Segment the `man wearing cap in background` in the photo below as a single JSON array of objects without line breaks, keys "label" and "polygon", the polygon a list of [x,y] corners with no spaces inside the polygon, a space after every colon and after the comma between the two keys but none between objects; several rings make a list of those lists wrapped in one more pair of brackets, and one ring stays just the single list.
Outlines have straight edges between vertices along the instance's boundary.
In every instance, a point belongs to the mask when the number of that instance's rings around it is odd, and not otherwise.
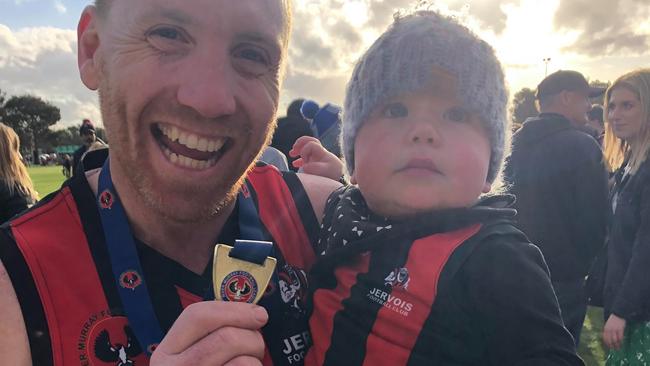
[{"label": "man wearing cap in background", "polygon": [[73,154],[72,159],[72,167],[73,175],[76,174],[79,163],[86,152],[87,152],[91,145],[97,141],[95,130],[93,123],[88,119],[84,119],[80,128],[79,133],[83,143]]},{"label": "man wearing cap in background", "polygon": [[539,246],[546,259],[565,323],[577,345],[586,312],[587,301],[584,289],[585,277],[599,249],[604,245],[608,204],[607,176],[600,147],[594,138],[581,130],[587,122],[587,113],[591,107],[590,98],[602,94],[604,89],[590,87],[583,75],[575,71],[561,70],[546,77],[538,86],[536,96],[541,114],[525,121],[522,128],[513,136],[512,153],[508,160],[505,175],[511,190],[517,197],[518,225],[528,236],[531,242]]}]

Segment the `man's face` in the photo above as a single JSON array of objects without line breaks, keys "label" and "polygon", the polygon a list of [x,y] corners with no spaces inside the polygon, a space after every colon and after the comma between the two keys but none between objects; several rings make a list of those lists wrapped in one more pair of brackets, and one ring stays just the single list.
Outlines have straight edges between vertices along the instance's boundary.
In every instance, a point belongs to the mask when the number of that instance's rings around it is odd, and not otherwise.
[{"label": "man's face", "polygon": [[588,121],[587,114],[591,107],[591,103],[589,99],[587,91],[566,91],[567,95],[568,103],[568,109],[569,115],[565,116],[575,124],[581,126],[585,125]]},{"label": "man's face", "polygon": [[163,214],[176,220],[193,222],[209,219],[220,205],[234,196],[239,182],[266,142],[273,123],[278,101],[284,24],[283,11],[279,0],[240,1],[222,0],[152,0],[128,1],[120,0],[113,2],[105,19],[94,18],[99,42],[93,56],[94,68],[90,68],[84,81],[89,87],[98,89],[103,120],[111,146],[111,165],[117,173],[125,176],[149,205]]},{"label": "man's face", "polygon": [[96,141],[96,136],[94,132],[92,131],[84,131],[81,135],[83,142],[86,146],[90,146],[92,143]]}]

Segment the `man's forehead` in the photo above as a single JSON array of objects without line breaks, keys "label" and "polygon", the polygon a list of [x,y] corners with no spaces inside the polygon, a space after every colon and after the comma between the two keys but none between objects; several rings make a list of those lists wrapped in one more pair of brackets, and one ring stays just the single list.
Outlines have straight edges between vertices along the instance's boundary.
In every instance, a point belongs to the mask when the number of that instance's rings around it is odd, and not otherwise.
[{"label": "man's forehead", "polygon": [[176,23],[208,27],[223,27],[227,25],[236,28],[256,28],[258,33],[266,33],[273,36],[283,33],[287,21],[288,11],[285,7],[285,1],[277,0],[236,1],[228,0],[140,0],[136,1],[128,0],[110,0],[112,8],[119,18],[129,17],[133,21],[145,21],[159,18],[167,19]]}]

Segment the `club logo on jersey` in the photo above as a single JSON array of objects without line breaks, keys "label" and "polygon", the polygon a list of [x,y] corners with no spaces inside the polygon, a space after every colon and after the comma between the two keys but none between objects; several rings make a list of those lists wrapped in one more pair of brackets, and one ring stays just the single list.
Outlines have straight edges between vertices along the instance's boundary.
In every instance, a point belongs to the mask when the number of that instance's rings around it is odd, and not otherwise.
[{"label": "club logo on jersey", "polygon": [[94,355],[100,360],[106,362],[116,362],[115,365],[120,366],[134,365],[134,361],[130,358],[139,355],[142,351],[130,326],[126,325],[123,329],[123,331],[126,336],[126,342],[122,343],[112,343],[111,340],[110,333],[105,329],[101,331],[95,339],[94,344]]},{"label": "club logo on jersey", "polygon": [[[284,303],[289,305],[293,309],[297,310],[298,315],[303,313],[306,309],[308,282],[306,274],[304,270],[287,265],[284,265],[278,272],[278,286],[280,290],[281,297]],[[291,313],[296,314],[296,311]]]},{"label": "club logo on jersey", "polygon": [[112,317],[108,311],[102,311],[101,313],[95,314],[86,321],[82,330],[77,347],[79,351],[79,357],[80,365],[96,365],[127,366],[144,365],[147,360],[130,326],[126,317],[122,316]]},{"label": "club logo on jersey", "polygon": [[106,209],[111,209],[114,202],[113,196],[112,194],[109,190],[105,190],[100,194],[99,199],[99,203],[101,208]]},{"label": "club logo on jersey", "polygon": [[403,288],[405,291],[408,287],[409,281],[410,281],[408,269],[404,267],[397,267],[387,275],[384,280],[385,282],[385,286],[392,288]]},{"label": "club logo on jersey", "polygon": [[414,306],[413,303],[403,299],[410,297],[406,291],[410,280],[408,269],[404,267],[397,267],[390,272],[384,279],[384,286],[372,287],[366,296],[369,300],[401,315],[407,317]]},{"label": "club logo on jersey", "polygon": [[142,284],[142,278],[137,271],[133,270],[127,270],[120,275],[119,282],[121,287],[128,289],[133,290]]},{"label": "club logo on jersey", "polygon": [[252,275],[244,271],[233,271],[224,278],[221,284],[221,289],[222,299],[225,301],[230,301],[252,303],[256,297],[258,290],[258,286],[256,281]]}]

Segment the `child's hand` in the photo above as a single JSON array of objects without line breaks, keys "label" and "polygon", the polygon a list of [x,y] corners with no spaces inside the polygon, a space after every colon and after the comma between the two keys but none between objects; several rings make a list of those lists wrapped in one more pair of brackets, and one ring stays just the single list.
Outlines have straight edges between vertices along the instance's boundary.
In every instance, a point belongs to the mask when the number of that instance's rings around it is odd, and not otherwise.
[{"label": "child's hand", "polygon": [[336,156],[324,148],[318,139],[310,136],[303,136],[297,139],[292,149],[288,154],[292,157],[301,157],[293,162],[293,167],[301,168],[304,173],[326,177],[338,181],[344,174],[344,166],[342,161]]}]

